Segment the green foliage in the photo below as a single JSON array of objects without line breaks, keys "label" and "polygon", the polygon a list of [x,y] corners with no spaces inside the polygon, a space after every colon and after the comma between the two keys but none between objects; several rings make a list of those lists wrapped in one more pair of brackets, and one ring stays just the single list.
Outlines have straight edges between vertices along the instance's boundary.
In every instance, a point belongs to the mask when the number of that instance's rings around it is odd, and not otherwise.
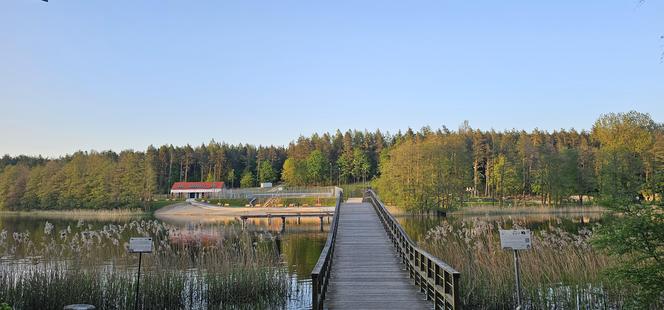
[{"label": "green foliage", "polygon": [[158,201],[152,201],[149,203],[149,207],[148,211],[155,211],[164,207],[175,204],[183,202],[183,200],[162,200]]},{"label": "green foliage", "polygon": [[628,284],[636,288],[632,296],[635,308],[644,308],[660,303],[664,300],[664,210],[661,206],[634,204],[642,201],[641,197],[649,196],[652,201],[659,195],[661,204],[661,177],[664,160],[662,136],[662,128],[654,123],[647,114],[631,112],[624,114],[610,114],[602,116],[593,126],[593,137],[600,142],[600,148],[598,152],[597,167],[599,171],[598,183],[602,201],[621,216],[597,232],[594,242],[596,246],[605,250],[612,255],[620,257],[620,262],[607,271],[609,276],[613,281]]},{"label": "green foliage", "polygon": [[324,156],[320,150],[315,150],[310,153],[306,160],[307,179],[309,184],[321,184],[324,180],[329,170],[329,166],[327,160]]},{"label": "green foliage", "polygon": [[463,139],[457,135],[430,135],[419,141],[411,139],[402,142],[389,151],[385,161],[381,163],[381,177],[377,183],[378,188],[383,198],[405,208],[418,210],[434,208],[449,208],[459,205],[460,199],[464,194],[465,186],[470,181],[471,171],[461,167],[472,167],[469,154],[464,151],[466,146]]},{"label": "green foliage", "polygon": [[[532,202],[538,197],[542,205],[559,205],[567,202],[600,201],[608,203],[634,202],[637,197],[660,202],[664,191],[664,141],[662,125],[654,122],[647,114],[631,112],[603,115],[593,126],[592,133],[562,130],[549,133],[538,130],[530,132],[512,130],[502,132],[473,130],[467,123],[455,132],[444,127],[435,131],[426,127],[417,132],[411,129],[391,135],[379,132],[350,131],[300,137],[286,147],[239,145],[212,142],[193,147],[164,145],[158,148],[150,146],[145,152],[80,152],[62,158],[50,160],[23,156],[0,158],[0,209],[147,208],[152,196],[157,193],[168,193],[173,183],[179,181],[225,181],[227,187],[256,185],[256,181],[286,182],[290,185],[323,185],[375,181],[387,171],[388,176],[376,184],[390,184],[383,190],[395,191],[394,201],[405,202],[404,197],[428,207],[449,207],[469,198],[487,197],[499,202],[509,199],[510,204]],[[251,182],[246,175],[246,170],[256,174]],[[400,157],[411,153],[422,158]],[[389,199],[390,192],[383,192],[382,196]],[[407,145],[416,149],[404,150]],[[430,157],[435,163],[426,162]]]},{"label": "green foliage", "polygon": [[218,204],[224,206],[225,206],[227,203],[229,207],[243,207],[248,204],[249,204],[249,200],[247,199],[211,199],[209,200],[210,204]]},{"label": "green foliage", "polygon": [[341,180],[345,183],[349,181],[353,175],[353,158],[351,154],[345,153],[338,158],[337,164],[339,168],[339,176]]},{"label": "green foliage", "polygon": [[363,180],[367,180],[371,168],[368,156],[361,150],[355,149],[353,153],[352,168],[352,174],[356,181]]},{"label": "green foliage", "polygon": [[648,114],[631,111],[626,113],[611,113],[600,116],[593,126],[592,131],[592,136],[601,144],[603,148],[608,150],[627,149],[638,154],[644,153],[651,149],[653,141],[652,133],[658,126],[651,118]]},{"label": "green foliage", "polygon": [[501,202],[506,195],[514,195],[518,193],[520,184],[515,165],[511,162],[507,160],[505,155],[502,154],[497,157],[492,166],[493,172],[489,180],[490,185],[494,187]]},{"label": "green foliage", "polygon": [[249,171],[245,171],[240,181],[240,186],[243,188],[255,187],[255,182],[254,175]]},{"label": "green foliage", "polygon": [[234,169],[230,169],[227,176],[227,180],[229,180],[230,184],[229,182],[230,187],[234,187],[235,186],[235,182],[236,178],[235,171]]},{"label": "green foliage", "polygon": [[273,168],[269,161],[264,161],[260,163],[259,176],[259,182],[263,183],[264,182],[272,182],[276,180],[276,175]]},{"label": "green foliage", "polygon": [[[614,205],[628,204],[638,201],[643,190],[648,190],[647,178],[649,174],[652,179],[653,170],[656,166],[656,160],[650,160],[657,151],[654,147],[656,139],[661,133],[661,129],[650,119],[649,115],[632,111],[628,113],[623,113],[602,115],[593,126],[592,137],[600,143],[600,148],[597,163],[599,174],[598,183],[602,200],[605,204]],[[650,163],[649,167],[643,164]]]},{"label": "green foliage", "polygon": [[299,160],[292,158],[288,158],[284,163],[282,171],[282,180],[288,184],[294,186],[302,185],[306,183],[306,167],[301,160]]},{"label": "green foliage", "polygon": [[633,301],[638,308],[645,308],[650,305],[664,302],[664,208],[656,206],[631,205],[626,207],[613,207],[621,216],[602,228],[595,234],[594,245],[605,250],[611,255],[620,257],[620,263],[611,267],[607,273],[611,280],[618,283],[626,283],[636,288],[633,292]]}]

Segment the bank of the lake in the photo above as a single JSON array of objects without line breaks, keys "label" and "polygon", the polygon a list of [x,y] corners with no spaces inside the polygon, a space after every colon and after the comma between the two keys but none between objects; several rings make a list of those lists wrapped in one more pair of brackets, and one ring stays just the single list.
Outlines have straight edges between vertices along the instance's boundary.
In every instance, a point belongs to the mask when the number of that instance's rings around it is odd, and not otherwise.
[{"label": "bank of the lake", "polygon": [[506,212],[486,206],[485,212],[465,214],[461,212],[455,212],[443,217],[400,215],[398,219],[408,233],[420,246],[449,264],[461,272],[462,300],[465,309],[515,309],[516,297],[514,287],[514,265],[512,252],[501,249],[498,234],[498,229],[527,228],[533,232],[533,250],[521,251],[523,295],[525,309],[566,309],[579,307],[583,309],[616,309],[623,308],[627,289],[605,280],[602,271],[613,263],[613,258],[593,248],[590,243],[595,228],[614,219],[611,214],[600,210],[582,208],[578,210],[568,208],[543,210],[533,209],[526,213]]},{"label": "bank of the lake", "polygon": [[[0,219],[0,280],[9,282],[0,286],[0,302],[6,301],[18,309],[32,309],[39,308],[30,300],[51,305],[53,309],[61,309],[64,303],[90,302],[104,309],[114,309],[132,305],[137,257],[126,252],[126,245],[130,236],[151,236],[155,244],[155,253],[143,256],[144,277],[141,281],[143,302],[161,309],[180,308],[192,309],[215,308],[221,303],[229,308],[280,308],[295,309],[306,308],[310,304],[309,275],[325,242],[326,231],[320,233],[318,220],[303,219],[300,223],[289,219],[285,231],[279,224],[260,219],[249,220],[244,230],[234,216],[209,216],[187,217],[183,222],[155,218],[148,214],[138,218],[130,217],[104,218],[100,216],[87,218],[56,216],[41,212],[36,216],[30,212],[4,214]],[[114,286],[74,285],[72,281],[87,283],[105,283]],[[117,307],[109,306],[107,298],[118,299]],[[186,293],[205,288],[203,296]],[[72,286],[70,292],[62,292],[60,288]],[[22,280],[13,283],[13,275]],[[38,287],[25,286],[29,281]],[[79,269],[83,273],[70,273]]]}]

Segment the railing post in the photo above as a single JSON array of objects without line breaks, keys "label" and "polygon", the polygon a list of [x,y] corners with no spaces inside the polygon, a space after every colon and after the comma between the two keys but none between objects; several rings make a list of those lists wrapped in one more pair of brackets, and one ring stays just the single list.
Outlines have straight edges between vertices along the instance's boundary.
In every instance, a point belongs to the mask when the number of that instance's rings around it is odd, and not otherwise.
[{"label": "railing post", "polygon": [[320,285],[319,281],[318,276],[317,274],[312,274],[312,310],[319,310],[318,299],[320,289]]},{"label": "railing post", "polygon": [[460,287],[459,281],[460,277],[460,273],[455,273],[451,276],[453,276],[453,289],[452,287],[453,293],[453,306],[452,304],[453,309],[461,309],[460,292],[459,293]]}]

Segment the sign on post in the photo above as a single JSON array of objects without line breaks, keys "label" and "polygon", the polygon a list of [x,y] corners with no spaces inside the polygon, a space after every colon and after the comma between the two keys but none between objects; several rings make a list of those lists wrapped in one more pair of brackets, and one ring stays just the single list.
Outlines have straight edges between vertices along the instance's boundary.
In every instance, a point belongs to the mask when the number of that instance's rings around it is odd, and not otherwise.
[{"label": "sign on post", "polygon": [[527,229],[516,229],[514,230],[499,230],[500,236],[501,246],[503,249],[520,250],[529,250],[532,246],[532,242],[531,231]]},{"label": "sign on post", "polygon": [[132,253],[151,253],[152,251],[153,244],[152,242],[152,238],[146,237],[132,237],[131,239],[130,237],[129,248],[129,252]]},{"label": "sign on post", "polygon": [[512,230],[499,230],[501,243],[501,248],[512,250],[514,255],[515,280],[516,284],[517,309],[521,309],[521,297],[520,276],[519,257],[518,250],[529,250],[532,246],[532,242],[531,231],[527,229],[514,229]]},{"label": "sign on post", "polygon": [[138,253],[139,255],[138,272],[137,277],[136,290],[135,309],[138,310],[139,308],[138,304],[139,300],[140,275],[141,271],[142,253],[152,253],[153,247],[152,238],[148,237],[133,237],[130,238],[128,251],[131,253]]}]

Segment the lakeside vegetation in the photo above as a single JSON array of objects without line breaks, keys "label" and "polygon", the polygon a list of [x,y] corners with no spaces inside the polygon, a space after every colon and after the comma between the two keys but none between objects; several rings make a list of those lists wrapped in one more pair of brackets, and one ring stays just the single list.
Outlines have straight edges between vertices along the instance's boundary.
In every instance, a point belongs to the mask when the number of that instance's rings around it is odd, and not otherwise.
[{"label": "lakeside vegetation", "polygon": [[127,253],[127,237],[136,235],[153,237],[155,253],[143,255],[143,273],[141,281],[140,309],[174,309],[275,307],[283,304],[288,294],[289,278],[268,233],[253,234],[237,229],[228,229],[216,238],[190,238],[191,232],[155,221],[142,220],[119,224],[108,224],[96,229],[82,221],[74,227],[56,230],[54,225],[46,221],[41,232],[0,232],[0,299],[18,309],[62,309],[63,305],[82,302],[93,304],[102,309],[126,309],[134,306],[135,295],[137,255]]},{"label": "lakeside vegetation", "polygon": [[[546,225],[540,229],[533,231],[533,249],[521,252],[522,295],[526,309],[619,309],[627,306],[625,296],[629,294],[631,287],[626,287],[623,283],[606,281],[601,272],[614,262],[615,258],[605,254],[592,247],[591,242],[593,230],[586,227],[570,232],[551,225]],[[461,300],[465,308],[476,309],[514,309],[516,305],[516,297],[514,291],[514,276],[512,252],[502,250],[497,229],[524,228],[525,223],[517,222],[509,223],[499,220],[495,222],[475,219],[458,222],[446,221],[427,232],[425,239],[421,243],[427,251],[447,262],[461,272]]]}]

